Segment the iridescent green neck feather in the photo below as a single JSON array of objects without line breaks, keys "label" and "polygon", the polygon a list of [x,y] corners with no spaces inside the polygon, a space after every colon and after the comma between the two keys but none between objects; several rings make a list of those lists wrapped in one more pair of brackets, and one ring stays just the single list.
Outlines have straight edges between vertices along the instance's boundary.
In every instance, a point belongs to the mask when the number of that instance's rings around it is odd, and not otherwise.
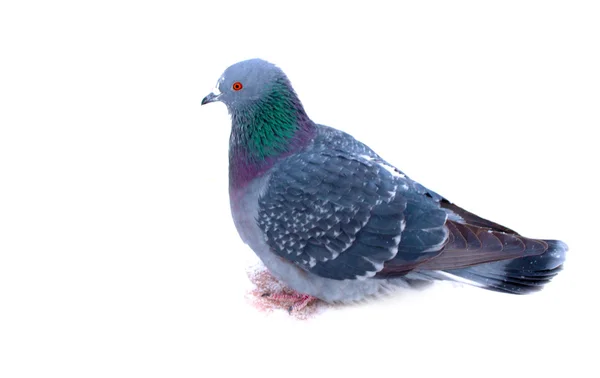
[{"label": "iridescent green neck feather", "polygon": [[248,158],[258,161],[287,151],[297,132],[302,132],[313,123],[308,118],[296,95],[285,78],[281,78],[275,81],[271,90],[263,98],[248,106],[238,110],[232,114],[232,147],[245,147]]},{"label": "iridescent green neck feather", "polygon": [[230,177],[233,185],[240,185],[257,176],[273,165],[278,157],[289,154],[305,146],[314,135],[315,125],[306,114],[301,103],[286,77],[282,77],[275,80],[267,92],[259,99],[254,102],[243,107],[236,108],[231,112],[232,122],[232,130],[230,140]]}]

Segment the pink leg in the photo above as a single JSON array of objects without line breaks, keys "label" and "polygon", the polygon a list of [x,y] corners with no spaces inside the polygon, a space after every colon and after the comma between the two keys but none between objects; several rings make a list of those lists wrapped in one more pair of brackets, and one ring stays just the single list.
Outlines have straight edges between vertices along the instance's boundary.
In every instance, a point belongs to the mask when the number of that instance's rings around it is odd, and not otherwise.
[{"label": "pink leg", "polygon": [[266,270],[257,270],[249,271],[248,275],[255,287],[250,293],[255,298],[253,301],[257,308],[268,311],[275,309],[285,309],[293,316],[304,319],[315,312],[317,307],[315,304],[320,301],[316,298],[306,294],[299,293],[286,287],[276,279]]}]

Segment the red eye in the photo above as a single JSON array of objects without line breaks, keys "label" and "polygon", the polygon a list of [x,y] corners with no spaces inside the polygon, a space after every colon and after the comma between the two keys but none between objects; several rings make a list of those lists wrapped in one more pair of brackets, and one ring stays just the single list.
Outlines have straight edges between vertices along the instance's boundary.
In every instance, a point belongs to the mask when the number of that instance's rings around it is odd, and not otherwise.
[{"label": "red eye", "polygon": [[236,82],[232,85],[232,89],[236,91],[238,91],[242,89],[243,87],[242,83],[240,82]]}]

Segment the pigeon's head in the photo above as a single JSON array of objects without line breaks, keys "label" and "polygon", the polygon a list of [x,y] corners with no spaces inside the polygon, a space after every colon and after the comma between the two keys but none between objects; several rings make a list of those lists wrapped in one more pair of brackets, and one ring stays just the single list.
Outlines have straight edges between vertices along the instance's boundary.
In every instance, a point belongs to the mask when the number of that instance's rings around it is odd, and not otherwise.
[{"label": "pigeon's head", "polygon": [[223,102],[227,107],[231,117],[230,151],[234,154],[232,159],[240,164],[263,162],[269,157],[273,158],[280,155],[305,146],[315,134],[316,125],[311,121],[283,71],[275,65],[260,59],[252,59],[239,62],[226,69],[219,79],[215,89],[202,100],[202,105],[217,101]]},{"label": "pigeon's head", "polygon": [[286,77],[282,70],[273,64],[260,59],[251,59],[235,63],[226,69],[219,79],[214,90],[202,100],[201,105],[217,101],[223,102],[228,108],[230,112],[247,107],[268,96],[278,82],[288,82]]}]

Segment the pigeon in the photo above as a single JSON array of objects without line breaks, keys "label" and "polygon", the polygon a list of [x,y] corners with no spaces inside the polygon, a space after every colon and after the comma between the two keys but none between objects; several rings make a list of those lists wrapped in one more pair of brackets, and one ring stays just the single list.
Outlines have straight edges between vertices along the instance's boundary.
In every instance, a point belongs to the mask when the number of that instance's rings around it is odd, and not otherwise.
[{"label": "pigeon", "polygon": [[276,65],[261,59],[250,59],[233,64],[221,75],[214,90],[201,101],[202,105],[218,101],[225,104],[231,119],[229,150],[229,190],[231,214],[240,237],[257,255],[270,274],[293,292],[264,294],[292,302],[297,309],[319,299],[328,303],[347,303],[365,300],[399,287],[417,287],[423,283],[445,280],[460,282],[492,291],[516,294],[526,294],[538,291],[562,270],[568,246],[562,241],[527,238],[508,228],[473,214],[413,180],[366,145],[344,131],[312,122],[285,73]]}]

